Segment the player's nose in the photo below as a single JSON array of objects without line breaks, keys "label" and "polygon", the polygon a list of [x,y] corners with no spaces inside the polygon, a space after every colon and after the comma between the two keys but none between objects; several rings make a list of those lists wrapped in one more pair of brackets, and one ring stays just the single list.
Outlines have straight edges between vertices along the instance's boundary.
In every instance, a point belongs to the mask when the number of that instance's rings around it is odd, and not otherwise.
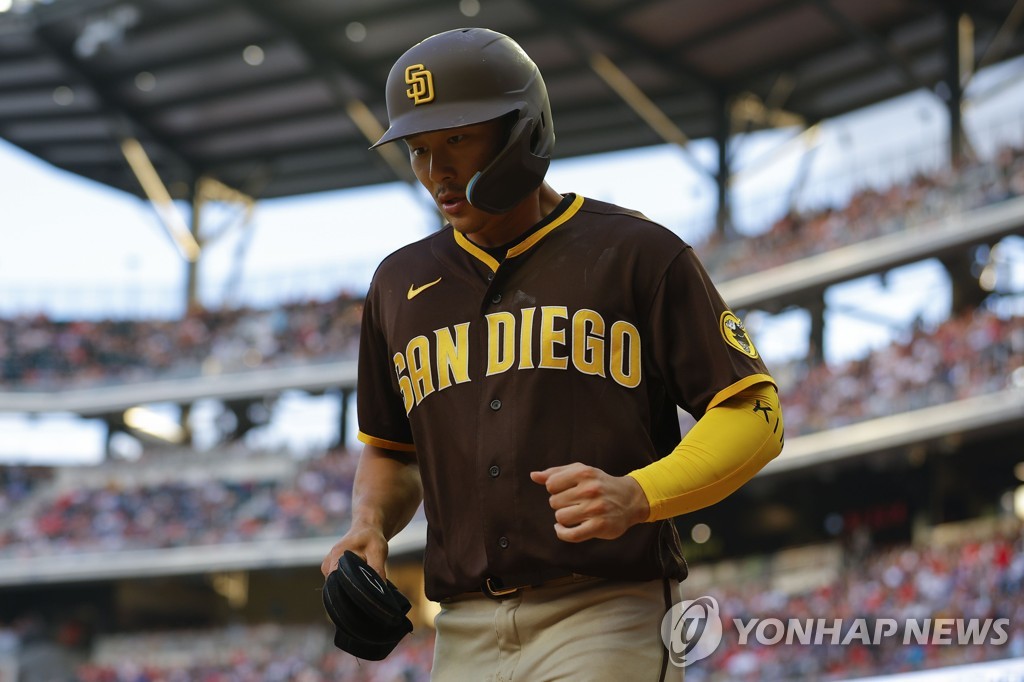
[{"label": "player's nose", "polygon": [[455,175],[455,170],[452,155],[443,151],[436,151],[431,154],[430,161],[429,176],[431,180],[437,183],[442,183],[454,179]]}]

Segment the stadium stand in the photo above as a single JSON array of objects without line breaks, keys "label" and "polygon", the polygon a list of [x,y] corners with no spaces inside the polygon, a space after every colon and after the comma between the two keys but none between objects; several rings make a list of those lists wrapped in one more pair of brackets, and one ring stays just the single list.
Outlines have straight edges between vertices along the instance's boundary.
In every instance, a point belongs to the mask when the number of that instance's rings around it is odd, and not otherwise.
[{"label": "stadium stand", "polygon": [[[812,548],[817,580],[794,580],[794,566],[780,554],[696,567],[687,590],[717,598],[724,623],[739,618],[814,620],[825,612],[835,618],[877,620],[889,617],[898,621],[964,617],[1009,619],[1012,624],[1001,644],[991,637],[958,646],[913,641],[907,646],[899,638],[883,639],[877,644],[838,645],[831,642],[803,643],[797,639],[779,646],[758,645],[752,638],[741,645],[735,628],[726,628],[723,642],[713,656],[688,668],[687,677],[700,682],[814,680],[824,681],[903,672],[1024,656],[1024,536],[1019,522],[1008,517],[982,524],[957,524],[934,529],[921,542],[868,549],[852,557],[833,551],[833,547]],[[196,629],[163,630],[136,634],[99,634],[85,659],[76,664],[74,679],[83,682],[123,682],[177,680],[356,680],[388,682],[427,680],[432,652],[432,630],[423,627],[401,644],[393,656],[380,663],[360,662],[333,649],[328,628],[317,624],[263,624]],[[0,641],[21,638],[23,625],[0,629]],[[75,640],[66,631],[62,639]]]},{"label": "stadium stand", "polygon": [[[80,472],[70,469],[47,490],[49,499],[29,498],[31,478],[25,469],[2,469],[0,505],[6,501],[13,516],[17,502],[34,507],[34,513],[0,531],[0,556],[25,556],[139,548],[175,547],[278,538],[328,537],[345,528],[355,458],[342,449],[298,463],[286,454],[278,454],[265,479],[257,478],[253,456],[244,454],[228,478],[222,451],[217,466],[182,453],[192,472],[166,453],[148,466],[160,470],[146,476],[144,466],[123,464]],[[1024,386],[1024,316],[1002,317],[989,310],[979,308],[940,323],[934,330],[912,329],[907,338],[840,366],[791,364],[773,368],[782,387],[790,438],[878,417]]]},{"label": "stadium stand", "polygon": [[201,464],[193,457],[175,459],[165,453],[160,462],[112,466],[81,471],[66,467],[44,496],[22,502],[34,512],[25,516],[12,507],[10,516],[20,520],[0,532],[0,558],[178,547],[336,535],[347,526],[355,459],[346,451],[335,451],[298,463],[285,454],[259,458],[253,455],[236,459],[233,466]]},{"label": "stadium stand", "polygon": [[947,319],[932,328],[921,322],[906,330],[888,346],[876,349],[863,357],[837,365],[800,360],[775,365],[772,369],[783,390],[783,403],[790,418],[790,436],[821,431],[868,419],[1020,387],[1024,379],[1024,316],[984,305]]},{"label": "stadium stand", "polygon": [[[201,374],[214,374],[317,361],[352,360],[356,351],[361,303],[357,296],[344,292],[329,301],[293,302],[271,310],[231,309],[193,311],[183,320],[107,320],[97,321],[51,320],[41,316],[0,319],[0,341],[4,350],[0,389],[55,388]],[[920,174],[904,184],[858,192],[845,206],[790,212],[760,235],[724,243],[713,237],[708,242],[695,245],[718,282],[896,232],[936,228],[940,217],[965,212],[1024,195],[1024,151],[1007,145],[991,161],[967,163],[929,175]]]},{"label": "stadium stand", "polygon": [[335,649],[326,628],[311,626],[285,626],[264,624],[257,626],[241,626],[209,631],[167,632],[106,638],[98,643],[91,661],[78,667],[76,677],[79,682],[113,682],[179,680],[206,682],[237,680],[286,680],[354,682],[424,682],[428,680],[433,648],[432,631],[417,632],[405,639],[384,662],[360,661]]},{"label": "stadium stand", "polygon": [[[722,607],[722,620],[757,618],[806,621],[824,614],[845,620],[864,619],[873,627],[879,619],[890,618],[902,624],[909,619],[971,618],[988,619],[1008,618],[1011,624],[1004,643],[994,644],[992,639],[960,646],[945,646],[913,640],[907,646],[900,637],[879,639],[879,643],[842,645],[827,641],[810,647],[794,639],[792,644],[762,646],[751,638],[741,647],[737,629],[725,628],[725,639],[713,658],[713,668],[695,666],[686,672],[690,678],[709,682],[808,679],[834,680],[888,674],[1024,656],[1024,631],[1019,622],[1024,610],[1024,541],[1018,522],[1006,517],[999,523],[988,523],[987,533],[971,523],[942,529],[917,544],[877,548],[858,554],[844,554],[831,579],[793,587],[792,576],[767,571],[755,577],[748,568],[743,579],[723,588],[721,566],[717,571],[717,586],[707,585],[708,594],[715,596]],[[941,540],[935,536],[953,531],[955,539]],[[779,589],[783,581],[790,584],[789,589]],[[840,631],[840,642],[850,631]]]},{"label": "stadium stand", "polygon": [[[419,681],[428,679],[433,645],[428,613],[419,615],[417,629],[384,663],[360,662],[334,649],[317,601],[319,555],[347,524],[355,457],[341,448],[300,459],[291,453],[253,451],[242,441],[201,452],[146,449],[139,462],[108,461],[95,468],[0,468],[0,682],[28,677],[96,682],[299,680]],[[837,680],[1024,657],[1024,538],[1016,509],[1020,424],[1004,423],[975,444],[954,428],[940,438],[901,443],[836,464],[817,453],[806,466],[763,477],[705,517],[717,533],[710,543],[693,540],[687,594],[715,596],[725,618],[752,618],[1010,618],[1008,642],[974,646],[740,645],[732,628],[714,656],[687,669],[690,682]],[[198,378],[200,393],[224,375],[253,375],[275,368],[351,363],[355,356],[361,307],[358,294],[343,292],[327,301],[295,301],[270,309],[190,310],[183,319],[58,320],[39,315],[0,319],[0,392],[49,398],[80,388],[87,407],[96,387],[150,386],[163,379]],[[1024,318],[1019,293],[972,300],[938,325],[919,322],[862,358],[830,366],[819,356],[771,367],[782,385],[790,445],[811,434],[848,433],[843,427],[979,396],[1018,399],[1024,389]],[[1024,195],[1024,149],[1008,144],[988,159],[959,161],[947,169],[919,172],[906,182],[860,190],[843,206],[810,206],[791,210],[758,235],[726,242],[718,231],[696,247],[718,282],[802,263],[854,244],[881,244],[887,236],[938,232],[950,217],[971,217],[985,208],[1010,205]],[[225,563],[223,550],[240,546],[274,549],[274,556]],[[783,305],[806,305],[809,292],[792,290]],[[394,553],[418,568],[416,547]],[[80,411],[86,418],[111,416],[113,408]],[[76,573],[86,559],[107,571]],[[999,234],[1020,233],[1024,214]],[[770,533],[772,524],[791,527],[787,535]],[[958,244],[965,252],[985,239]],[[888,49],[876,40],[874,54]]]},{"label": "stadium stand", "polygon": [[40,484],[52,478],[53,470],[47,467],[29,467],[17,465],[0,467],[0,518],[8,518],[18,506],[31,497]]},{"label": "stadium stand", "polygon": [[780,382],[787,419],[787,433],[793,436],[826,430],[860,421],[1024,386],[1024,315],[1004,316],[983,307],[970,310],[946,320],[930,331],[919,324],[907,331],[905,338],[870,353],[865,357],[836,366],[800,362],[773,367],[773,371]]},{"label": "stadium stand", "polygon": [[[336,537],[346,526],[355,457],[341,448],[300,460],[286,452],[254,453],[241,444],[208,452],[148,450],[140,462],[111,461],[86,469],[0,468],[0,560],[89,554],[114,560],[120,552]],[[727,680],[842,679],[1024,655],[1024,598],[1024,546],[1018,526],[983,538],[940,544],[932,536],[910,543],[858,546],[849,536],[801,550],[813,560],[786,564],[786,553],[724,561],[697,561],[688,588],[718,598],[725,618],[826,613],[842,617],[937,618],[949,613],[1012,618],[1015,625],[1008,644],[976,647],[896,647],[822,646],[812,648],[739,646],[733,630],[708,666],[689,669],[690,679],[720,682]],[[267,366],[352,360],[358,335],[359,299],[346,294],[325,302],[292,303],[275,310],[197,311],[181,323],[145,320],[53,321],[40,317],[0,321],[7,348],[3,375],[7,389],[150,381],[160,377],[258,370]],[[36,647],[54,643],[81,681],[299,679],[426,680],[432,648],[430,628],[423,628],[383,664],[358,663],[334,650],[322,623],[247,623],[126,634],[113,627],[85,640],[79,623],[29,613],[0,626],[0,665]],[[885,347],[841,365],[800,361],[772,367],[782,386],[790,438],[979,395],[1019,389],[1024,383],[1024,317],[995,297],[933,326],[917,323]],[[995,165],[963,167],[960,175],[919,176],[909,185],[861,192],[845,207],[780,219],[751,253],[786,253],[791,260],[812,255],[821,243],[833,248],[895,230],[926,229],[934,217],[952,206],[965,211],[1021,193],[1020,152],[1006,149]],[[716,261],[723,272],[750,258],[742,245]],[[744,264],[753,270],[778,263],[760,259]]]},{"label": "stadium stand", "polygon": [[344,293],[329,301],[287,304],[273,310],[230,309],[192,312],[183,320],[139,320],[59,321],[40,316],[0,320],[0,346],[3,350],[0,378],[2,387],[46,389],[140,381],[181,376],[211,375],[279,365],[355,358],[362,302]]},{"label": "stadium stand", "polygon": [[1024,156],[1022,150],[1011,145],[1004,145],[991,160],[964,161],[932,173],[920,172],[905,182],[881,188],[866,188],[856,193],[844,207],[825,206],[791,211],[774,222],[766,231],[741,240],[724,241],[721,235],[712,232],[707,243],[695,245],[711,272],[720,281],[787,263],[845,246],[901,231],[926,229],[942,217],[970,211],[1024,194]]}]

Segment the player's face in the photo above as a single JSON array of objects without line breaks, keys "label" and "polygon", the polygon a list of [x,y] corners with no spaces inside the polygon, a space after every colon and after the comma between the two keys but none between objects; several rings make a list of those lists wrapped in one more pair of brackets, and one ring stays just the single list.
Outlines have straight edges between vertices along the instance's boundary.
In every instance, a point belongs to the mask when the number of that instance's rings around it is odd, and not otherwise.
[{"label": "player's face", "polygon": [[466,187],[472,177],[487,166],[496,156],[505,142],[506,131],[504,122],[499,119],[473,125],[410,136],[405,140],[409,148],[411,165],[416,177],[432,196],[438,208],[455,229],[467,235],[472,234],[477,243],[484,246],[501,245],[517,236],[514,225],[519,225],[519,232],[532,224],[514,223],[510,214],[496,215],[485,212],[470,204],[466,197]]}]

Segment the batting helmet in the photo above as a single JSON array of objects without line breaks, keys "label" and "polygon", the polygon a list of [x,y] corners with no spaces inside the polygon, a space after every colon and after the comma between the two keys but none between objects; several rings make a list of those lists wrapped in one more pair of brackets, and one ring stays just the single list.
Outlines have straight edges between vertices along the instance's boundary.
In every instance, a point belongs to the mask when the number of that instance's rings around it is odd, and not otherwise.
[{"label": "batting helmet", "polygon": [[516,42],[504,34],[481,28],[467,28],[448,31],[429,37],[406,51],[391,68],[386,87],[386,99],[390,127],[373,147],[413,135],[481,123],[515,113],[516,117],[504,147],[490,164],[471,179],[466,188],[467,198],[471,204],[491,213],[502,213],[511,209],[542,182],[549,166],[554,142],[554,133],[547,90],[537,66]]}]

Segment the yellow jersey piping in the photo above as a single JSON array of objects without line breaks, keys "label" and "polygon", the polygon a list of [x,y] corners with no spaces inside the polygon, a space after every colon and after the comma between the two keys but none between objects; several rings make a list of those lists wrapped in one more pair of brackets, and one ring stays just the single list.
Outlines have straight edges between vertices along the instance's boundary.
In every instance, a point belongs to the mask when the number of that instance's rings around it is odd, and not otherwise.
[{"label": "yellow jersey piping", "polygon": [[357,437],[359,441],[369,445],[384,449],[406,452],[415,452],[415,445],[383,439],[371,436],[359,431]]},{"label": "yellow jersey piping", "polygon": [[[548,234],[574,216],[581,207],[585,200],[582,195],[578,195],[561,215],[523,241],[507,251],[506,257],[511,258],[521,255],[530,249]],[[499,266],[499,262],[457,230],[453,230],[455,239],[458,245],[485,264],[492,272],[496,272]]]},{"label": "yellow jersey piping", "polygon": [[473,243],[459,231],[453,229],[455,239],[458,245],[482,262],[494,273],[498,270],[499,262],[478,246]]},{"label": "yellow jersey piping", "polygon": [[760,383],[769,383],[776,387],[776,381],[768,374],[754,374],[746,377],[734,383],[717,393],[709,403],[706,409],[709,410],[714,407],[745,389]]}]

